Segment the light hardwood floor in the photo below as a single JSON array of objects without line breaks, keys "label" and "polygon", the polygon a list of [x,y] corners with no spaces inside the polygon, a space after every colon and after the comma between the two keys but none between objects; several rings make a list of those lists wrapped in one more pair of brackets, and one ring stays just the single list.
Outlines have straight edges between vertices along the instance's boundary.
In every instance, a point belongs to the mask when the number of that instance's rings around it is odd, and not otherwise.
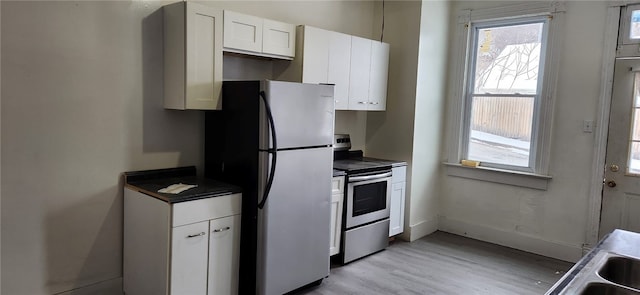
[{"label": "light hardwood floor", "polygon": [[544,294],[573,265],[570,263],[443,232],[437,232],[412,243],[397,240],[385,250],[343,266],[332,265],[330,275],[318,286],[297,292],[297,294],[322,294],[326,295],[339,294],[483,294],[491,295],[508,294]]}]

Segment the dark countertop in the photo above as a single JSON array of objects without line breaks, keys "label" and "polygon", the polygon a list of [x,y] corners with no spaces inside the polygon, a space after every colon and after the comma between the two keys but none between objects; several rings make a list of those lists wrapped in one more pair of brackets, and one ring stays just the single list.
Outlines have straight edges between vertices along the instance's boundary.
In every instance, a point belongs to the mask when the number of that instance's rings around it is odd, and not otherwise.
[{"label": "dark countertop", "polygon": [[[214,197],[232,194],[241,192],[241,188],[236,186],[215,180],[196,177],[196,170],[194,166],[185,167],[140,171],[124,172],[125,187],[129,188],[169,203],[174,203]],[[179,183],[198,186],[177,194],[159,193],[158,190]]]},{"label": "dark countertop", "polygon": [[393,167],[407,166],[407,162],[403,161],[388,160],[382,159],[373,158],[367,157],[362,157],[363,161],[376,162],[383,164],[388,164],[392,166]]},{"label": "dark countertop", "polygon": [[334,160],[334,169],[345,171],[363,170],[367,169],[378,168],[383,168],[387,167],[390,168],[404,166],[408,164],[403,161],[397,161],[381,159],[366,157],[356,158],[342,159]]},{"label": "dark countertop", "polygon": [[603,279],[596,273],[608,258],[612,256],[628,256],[636,259],[640,259],[640,234],[638,233],[617,229],[606,236],[588,253],[575,264],[545,295],[568,294],[576,294],[590,283],[610,283]]}]

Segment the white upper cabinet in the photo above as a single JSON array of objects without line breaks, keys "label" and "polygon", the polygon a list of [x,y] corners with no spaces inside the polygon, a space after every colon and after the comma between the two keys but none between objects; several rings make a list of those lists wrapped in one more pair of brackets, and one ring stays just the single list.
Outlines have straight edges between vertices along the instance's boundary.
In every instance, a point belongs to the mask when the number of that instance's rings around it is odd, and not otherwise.
[{"label": "white upper cabinet", "polygon": [[387,86],[388,76],[389,48],[389,44],[377,41],[371,41],[371,66],[369,82],[369,97],[368,110],[378,111],[386,109]]},{"label": "white upper cabinet", "polygon": [[192,109],[210,110],[219,109],[219,105],[222,83],[222,10],[189,2],[178,2],[164,7],[164,107],[170,109],[177,109],[181,110]]},{"label": "white upper cabinet", "polygon": [[292,59],[295,55],[295,25],[285,23],[225,10],[224,13],[224,51],[260,56],[284,59]]},{"label": "white upper cabinet", "polygon": [[303,31],[304,37],[303,51],[302,80],[303,83],[317,84],[324,83],[328,83],[329,59],[330,36],[332,32],[308,26],[305,26]]},{"label": "white upper cabinet", "polygon": [[349,105],[350,66],[351,60],[351,36],[344,34],[335,32],[331,32],[329,43],[329,59],[328,68],[327,83],[331,84],[335,84],[334,90],[335,106],[336,110],[347,110]]},{"label": "white upper cabinet", "polygon": [[303,33],[304,38],[303,49],[302,82],[316,84],[320,83],[335,84],[334,90],[335,110],[344,110],[348,109],[349,74],[350,68],[351,42],[351,36],[344,34],[316,28],[308,26],[304,26]]},{"label": "white upper cabinet", "polygon": [[371,46],[372,40],[354,36],[351,36],[351,59],[349,95],[349,110],[367,110],[369,103],[369,91],[371,68]]},{"label": "white upper cabinet", "polygon": [[295,57],[295,38],[296,34],[295,25],[285,23],[266,19],[263,19],[263,41],[262,52],[265,54],[271,54],[280,56]]},{"label": "white upper cabinet", "polygon": [[301,54],[296,60],[302,70],[302,83],[325,83],[334,85],[335,110],[359,110],[382,111],[386,109],[386,101],[389,53],[389,45],[381,42],[308,26],[301,26],[300,35],[302,39]]},{"label": "white upper cabinet", "polygon": [[378,41],[352,36],[350,85],[349,92],[349,110],[356,110],[382,111],[386,110],[387,85],[388,75],[389,51],[389,44]]},{"label": "white upper cabinet", "polygon": [[247,15],[225,10],[224,13],[224,49],[238,49],[255,52],[262,52],[263,24],[263,19],[255,16]]}]

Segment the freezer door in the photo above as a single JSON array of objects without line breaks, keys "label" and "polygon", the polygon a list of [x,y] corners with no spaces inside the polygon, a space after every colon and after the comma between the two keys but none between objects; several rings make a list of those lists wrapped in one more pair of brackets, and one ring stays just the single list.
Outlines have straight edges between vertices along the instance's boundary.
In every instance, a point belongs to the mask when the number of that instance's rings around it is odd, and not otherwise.
[{"label": "freezer door", "polygon": [[[267,295],[285,293],[326,277],[329,273],[330,220],[331,214],[330,210],[332,170],[332,147],[282,151],[278,152],[275,176],[271,191],[265,206],[258,214],[258,294]],[[268,157],[265,152],[261,158]]]},{"label": "freezer door", "polygon": [[[333,144],[334,124],[334,86],[274,81],[263,81],[263,86],[274,120],[278,149],[314,146],[324,146]],[[260,139],[262,149],[270,148],[270,136],[266,125],[267,123],[264,110],[264,105],[261,104],[261,120],[263,126]]]}]

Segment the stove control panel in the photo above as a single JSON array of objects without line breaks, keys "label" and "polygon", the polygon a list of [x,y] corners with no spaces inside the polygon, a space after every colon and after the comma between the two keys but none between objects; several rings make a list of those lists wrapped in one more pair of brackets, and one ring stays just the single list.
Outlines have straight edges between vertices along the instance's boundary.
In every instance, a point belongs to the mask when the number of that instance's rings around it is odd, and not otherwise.
[{"label": "stove control panel", "polygon": [[334,151],[343,151],[350,150],[351,148],[351,144],[350,135],[348,134],[335,134],[334,137],[334,141],[333,145]]}]

